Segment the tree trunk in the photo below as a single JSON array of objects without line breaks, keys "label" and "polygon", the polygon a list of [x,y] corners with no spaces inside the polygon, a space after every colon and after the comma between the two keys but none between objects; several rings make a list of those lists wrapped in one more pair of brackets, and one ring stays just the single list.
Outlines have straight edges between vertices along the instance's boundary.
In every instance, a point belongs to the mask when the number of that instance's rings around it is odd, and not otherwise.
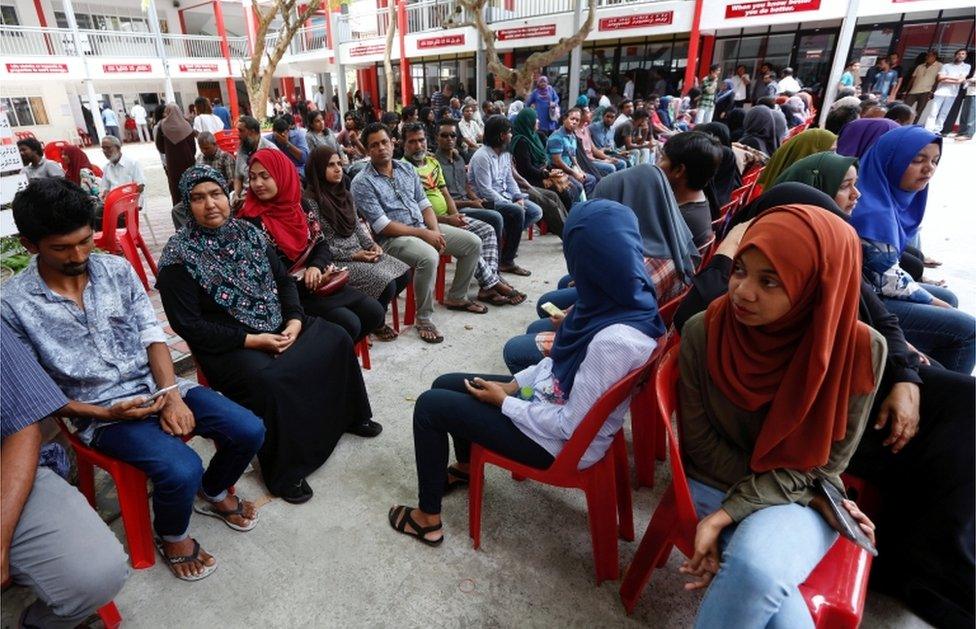
[{"label": "tree trunk", "polygon": [[[386,111],[393,112],[395,108],[396,101],[394,91],[395,83],[392,68],[391,58],[394,39],[396,33],[397,21],[396,7],[398,1],[401,2],[405,0],[388,0],[388,21],[385,46],[384,63],[384,67],[386,82]],[[401,62],[401,73],[402,71],[402,60]],[[375,96],[379,99],[379,95]]]}]

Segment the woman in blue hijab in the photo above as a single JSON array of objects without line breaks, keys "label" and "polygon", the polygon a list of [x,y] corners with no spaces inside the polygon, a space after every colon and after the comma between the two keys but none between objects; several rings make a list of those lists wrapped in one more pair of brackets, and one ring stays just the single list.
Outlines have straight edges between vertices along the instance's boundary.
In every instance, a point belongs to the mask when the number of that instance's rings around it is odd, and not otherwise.
[{"label": "woman in blue hijab", "polygon": [[[659,315],[653,286],[644,268],[642,244],[634,211],[614,201],[594,200],[575,206],[563,231],[564,255],[580,294],[575,308],[564,318],[555,338],[550,356],[514,376],[478,376],[460,373],[442,375],[415,403],[413,426],[419,489],[419,507],[394,506],[387,517],[393,529],[434,547],[442,542],[441,499],[447,491],[467,483],[470,445],[473,441],[519,463],[542,469],[548,468],[595,402],[625,375],[645,364],[665,329]],[[580,469],[592,466],[604,457],[625,420],[626,402],[611,413],[579,461]],[[458,463],[448,466],[448,436],[453,438]]]},{"label": "woman in blue hijab", "polygon": [[958,300],[952,292],[944,288],[916,282],[899,267],[899,257],[918,232],[925,211],[929,181],[934,175],[941,157],[942,138],[920,126],[906,126],[888,131],[866,152],[860,162],[858,185],[861,196],[850,219],[861,239],[864,258],[864,275],[892,313],[898,317],[907,340],[919,350],[937,360],[949,369],[969,374],[976,363],[976,322],[971,315],[957,310]]}]

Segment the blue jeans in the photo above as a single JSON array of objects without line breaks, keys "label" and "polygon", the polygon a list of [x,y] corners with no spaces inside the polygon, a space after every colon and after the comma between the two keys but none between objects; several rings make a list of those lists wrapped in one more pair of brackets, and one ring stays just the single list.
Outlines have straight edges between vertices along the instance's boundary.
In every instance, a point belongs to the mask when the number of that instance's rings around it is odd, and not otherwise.
[{"label": "blue jeans", "polygon": [[548,468],[553,463],[553,455],[527,436],[496,406],[479,401],[467,392],[463,380],[478,376],[487,381],[510,382],[510,376],[454,373],[440,376],[435,380],[430,389],[422,394],[415,403],[413,419],[413,431],[419,490],[419,508],[429,514],[439,514],[446,481],[449,454],[448,435],[452,437],[458,462],[467,463],[470,458],[470,444],[474,442],[515,461],[540,469]]},{"label": "blue jeans", "polygon": [[164,540],[174,542],[186,538],[194,497],[200,488],[211,499],[223,499],[225,491],[238,480],[263,443],[265,431],[263,422],[250,411],[211,389],[200,386],[187,391],[184,401],[194,415],[196,424],[194,434],[214,440],[217,450],[205,472],[199,457],[181,438],[164,432],[156,415],[140,421],[125,421],[102,427],[95,431],[91,444],[95,449],[134,466],[144,472],[153,483],[154,529]]},{"label": "blue jeans", "polygon": [[538,300],[536,309],[537,313],[540,318],[548,318],[550,315],[541,309],[542,304],[550,302],[559,308],[564,310],[575,304],[578,299],[578,292],[574,285],[573,287],[560,288],[543,294]]},{"label": "blue jeans", "polygon": [[965,374],[971,373],[976,363],[976,319],[971,315],[956,308],[958,300],[954,294],[947,289],[926,284],[919,284],[934,296],[952,305],[951,310],[937,306],[887,298],[882,298],[888,310],[897,316],[906,339],[920,351],[930,356],[948,369]]},{"label": "blue jeans", "polygon": [[513,265],[521,238],[522,232],[542,218],[543,213],[541,207],[526,198],[523,205],[512,202],[494,202],[494,210],[501,214],[504,219],[504,234],[499,259],[499,265],[504,268]]},{"label": "blue jeans", "polygon": [[599,172],[602,177],[612,174],[618,170],[614,163],[606,162],[593,159],[591,163],[595,169]]},{"label": "blue jeans", "polygon": [[465,208],[458,211],[471,218],[482,221],[490,225],[495,231],[497,243],[502,243],[503,237],[504,220],[502,214],[497,211],[491,209]]},{"label": "blue jeans", "polygon": [[503,349],[503,359],[511,374],[515,374],[541,361],[544,356],[535,343],[536,335],[540,332],[553,330],[553,325],[549,318],[539,319],[528,326],[526,333],[510,338],[506,343]]},{"label": "blue jeans", "polygon": [[[725,528],[719,537],[720,568],[710,585],[700,606],[695,626],[700,629],[718,627],[797,628],[814,626],[810,613],[798,587],[809,575],[837,539],[837,534],[815,509],[794,503],[763,508],[738,523]],[[690,489],[699,517],[705,517],[720,508],[726,492],[689,479]]]}]

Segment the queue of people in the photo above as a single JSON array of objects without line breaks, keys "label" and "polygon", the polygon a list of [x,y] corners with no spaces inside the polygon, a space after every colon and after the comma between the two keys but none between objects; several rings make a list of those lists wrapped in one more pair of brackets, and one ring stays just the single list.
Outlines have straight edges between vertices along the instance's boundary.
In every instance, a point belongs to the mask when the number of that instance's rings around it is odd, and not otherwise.
[{"label": "queue of people", "polygon": [[[18,517],[45,508],[25,499],[24,483],[50,475],[36,464],[37,438],[20,447],[35,421],[46,415],[65,417],[88,446],[142,469],[153,482],[153,524],[159,552],[177,578],[192,582],[210,576],[219,563],[190,533],[192,511],[219,519],[237,533],[260,525],[256,503],[229,491],[255,456],[268,492],[296,505],[314,497],[308,477],[325,463],[345,433],[367,439],[381,435],[353,346],[362,340],[395,341],[399,335],[385,321],[390,303],[412,282],[418,335],[427,344],[445,341],[435,321],[435,279],[442,255],[454,258],[454,275],[443,299],[444,309],[478,316],[528,299],[508,279],[532,274],[515,262],[524,231],[542,220],[561,238],[568,275],[538,301],[538,318],[502,352],[511,376],[446,372],[413,405],[418,506],[397,504],[383,514],[394,531],[434,547],[446,538],[441,503],[448,492],[469,483],[470,444],[480,444],[526,466],[550,466],[598,398],[649,358],[668,330],[658,306],[678,299],[681,445],[698,516],[694,553],[682,567],[690,589],[705,590],[695,626],[807,626],[811,621],[798,587],[838,537],[816,488],[824,482],[843,492],[848,469],[879,487],[884,509],[870,518],[850,500],[843,506],[880,551],[873,583],[937,626],[971,626],[973,620],[974,418],[976,323],[951,291],[921,276],[933,264],[919,242],[929,185],[942,157],[942,137],[922,127],[835,111],[827,128],[788,135],[793,117],[812,118],[812,102],[780,103],[764,94],[753,107],[719,109],[716,101],[742,87],[712,68],[689,103],[632,98],[590,110],[588,96],[562,113],[556,92],[543,79],[510,117],[458,104],[462,119],[454,118],[449,92],[439,114],[408,112],[366,125],[354,114],[337,135],[325,115],[308,112],[304,131],[289,117],[277,117],[269,137],[249,115],[236,121],[241,143],[236,156],[219,150],[206,118],[197,126],[171,104],[157,136],[180,228],[164,247],[157,284],[170,326],[188,342],[208,387],[177,378],[161,330],[136,274],[120,258],[91,252],[96,197],[120,183],[145,183],[137,162],[126,161],[117,138],[102,140],[109,164],[94,196],[90,162],[70,150],[62,174],[30,143],[20,149],[36,176],[13,202],[16,227],[33,258],[28,268],[5,285],[0,305],[5,355],[40,375],[11,385],[18,408],[4,396],[4,449],[15,443],[31,462],[19,476]],[[100,588],[71,585],[71,610],[43,597],[26,612],[61,627],[113,597],[126,577],[118,546],[89,513],[64,537],[87,535],[97,547]],[[583,469],[601,460],[625,422],[627,403],[610,414],[579,461]],[[753,201],[727,217],[721,211],[748,172],[762,167]],[[219,448],[206,467],[181,438],[195,433],[214,440]],[[14,578],[36,578],[34,564],[10,562]],[[13,560],[20,540],[4,527],[4,553]],[[44,478],[35,491],[72,493],[57,480]],[[794,96],[791,71],[774,78]]]}]

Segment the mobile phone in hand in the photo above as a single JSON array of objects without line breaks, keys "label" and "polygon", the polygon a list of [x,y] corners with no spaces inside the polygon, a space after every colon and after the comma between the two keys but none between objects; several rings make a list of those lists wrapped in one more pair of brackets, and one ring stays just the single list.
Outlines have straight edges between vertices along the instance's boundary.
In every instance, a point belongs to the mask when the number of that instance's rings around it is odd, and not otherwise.
[{"label": "mobile phone in hand", "polygon": [[159,398],[166,394],[170,391],[175,389],[180,385],[174,384],[158,390],[147,398],[140,406],[142,408],[147,408],[151,406]]},{"label": "mobile phone in hand", "polygon": [[565,312],[556,306],[551,302],[545,302],[539,307],[544,311],[551,316],[559,318],[565,317]]},{"label": "mobile phone in hand", "polygon": [[835,486],[823,478],[817,478],[816,487],[821,496],[825,498],[827,504],[837,523],[838,532],[868,552],[873,556],[877,556],[878,552],[858,522],[843,504],[845,498]]},{"label": "mobile phone in hand", "polygon": [[472,388],[480,390],[484,390],[485,388],[482,384],[477,382],[474,380],[465,380]]}]

